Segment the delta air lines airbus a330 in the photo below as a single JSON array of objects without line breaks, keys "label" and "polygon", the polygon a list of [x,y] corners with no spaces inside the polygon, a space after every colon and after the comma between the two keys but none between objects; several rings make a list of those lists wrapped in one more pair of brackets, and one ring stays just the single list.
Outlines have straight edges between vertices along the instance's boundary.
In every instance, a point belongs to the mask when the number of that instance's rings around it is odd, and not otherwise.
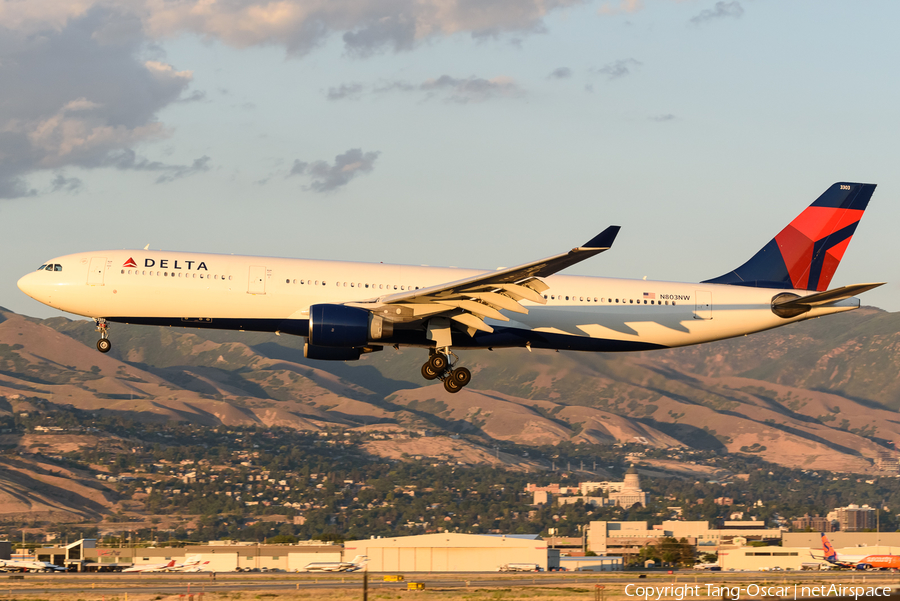
[{"label": "delta air lines airbus a330", "polygon": [[729,338],[860,307],[855,295],[882,284],[858,284],[828,290],[828,286],[876,186],[856,183],[836,183],[742,266],[701,284],[557,275],[560,271],[611,248],[620,227],[611,226],[584,244],[565,253],[510,268],[483,270],[141,250],[114,250],[80,253],[54,258],[19,280],[18,287],[31,297],[54,308],[95,319],[100,335],[97,348],[109,352],[108,322],[282,333],[306,337],[305,358],[348,361],[390,345],[428,348],[429,357],[420,370],[427,380],[441,379],[447,391],[455,393],[471,381],[471,371],[459,365],[454,349],[518,347],[599,352],[637,351],[678,347]]}]

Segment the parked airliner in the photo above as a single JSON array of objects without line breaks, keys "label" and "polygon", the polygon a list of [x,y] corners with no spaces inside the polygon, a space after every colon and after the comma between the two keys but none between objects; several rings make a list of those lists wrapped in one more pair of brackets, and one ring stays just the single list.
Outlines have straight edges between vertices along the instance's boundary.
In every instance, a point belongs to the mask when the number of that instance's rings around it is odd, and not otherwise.
[{"label": "parked airliner", "polygon": [[306,337],[305,358],[348,361],[391,345],[427,348],[430,357],[420,370],[427,380],[441,379],[448,392],[457,392],[471,380],[471,371],[459,365],[454,349],[517,347],[602,352],[638,351],[678,347],[734,337],[860,307],[855,296],[882,284],[859,284],[827,290],[829,284],[874,191],[875,184],[835,183],[747,262],[721,276],[698,283],[686,283],[556,275],[564,269],[610,249],[620,229],[613,225],[582,245],[562,254],[508,268],[484,270],[142,250],[112,250],[76,253],[52,259],[18,280],[20,290],[51,307],[95,319],[100,337],[96,347],[102,352],[110,351],[109,322],[165,326],[273,332]]},{"label": "parked airliner", "polygon": [[831,564],[847,568],[851,568],[859,570],[881,570],[888,569],[895,570],[900,569],[900,556],[887,554],[887,555],[868,554],[852,555],[839,555],[825,534],[821,532],[821,537],[823,548],[823,559]]}]

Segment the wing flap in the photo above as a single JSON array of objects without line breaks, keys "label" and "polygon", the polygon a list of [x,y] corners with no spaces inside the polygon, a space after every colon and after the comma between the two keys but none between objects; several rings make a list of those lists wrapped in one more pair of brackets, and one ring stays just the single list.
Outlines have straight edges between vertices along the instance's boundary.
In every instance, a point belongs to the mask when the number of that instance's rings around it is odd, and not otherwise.
[{"label": "wing flap", "polygon": [[468,327],[484,332],[491,333],[494,331],[492,327],[488,325],[480,318],[470,313],[461,313],[451,317],[451,319]]},{"label": "wing flap", "polygon": [[796,298],[790,298],[773,302],[774,307],[786,309],[795,309],[808,308],[825,305],[849,298],[883,285],[885,283],[867,283],[845,286],[822,292]]}]

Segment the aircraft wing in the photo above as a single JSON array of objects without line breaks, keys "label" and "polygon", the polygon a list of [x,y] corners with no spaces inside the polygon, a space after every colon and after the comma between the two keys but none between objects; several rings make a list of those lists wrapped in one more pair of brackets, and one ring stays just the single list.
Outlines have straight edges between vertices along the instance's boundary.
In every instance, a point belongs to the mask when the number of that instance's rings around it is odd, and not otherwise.
[{"label": "aircraft wing", "polygon": [[375,311],[384,306],[392,306],[408,321],[444,314],[451,319],[471,329],[492,332],[492,328],[484,322],[485,318],[509,321],[499,310],[528,314],[528,310],[520,304],[524,299],[540,304],[547,304],[541,293],[549,288],[540,278],[552,275],[582,261],[605,251],[611,247],[619,231],[620,226],[610,226],[586,243],[567,252],[510,268],[498,269],[444,284],[387,295],[368,302],[346,304]]}]

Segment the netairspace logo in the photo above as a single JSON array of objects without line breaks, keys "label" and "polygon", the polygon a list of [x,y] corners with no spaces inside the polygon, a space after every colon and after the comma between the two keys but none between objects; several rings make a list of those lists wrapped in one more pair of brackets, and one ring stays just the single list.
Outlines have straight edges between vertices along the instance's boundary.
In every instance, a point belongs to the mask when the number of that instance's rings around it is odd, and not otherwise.
[{"label": "netairspace logo", "polygon": [[883,587],[843,586],[838,584],[813,586],[798,585],[774,586],[752,584],[744,586],[730,586],[709,584],[703,585],[688,585],[642,586],[630,584],[624,589],[627,596],[653,601],[671,600],[682,601],[687,598],[706,597],[735,601],[751,598],[805,599],[819,597],[829,597],[842,596],[856,599],[868,597],[887,597],[891,595],[891,587]]}]

